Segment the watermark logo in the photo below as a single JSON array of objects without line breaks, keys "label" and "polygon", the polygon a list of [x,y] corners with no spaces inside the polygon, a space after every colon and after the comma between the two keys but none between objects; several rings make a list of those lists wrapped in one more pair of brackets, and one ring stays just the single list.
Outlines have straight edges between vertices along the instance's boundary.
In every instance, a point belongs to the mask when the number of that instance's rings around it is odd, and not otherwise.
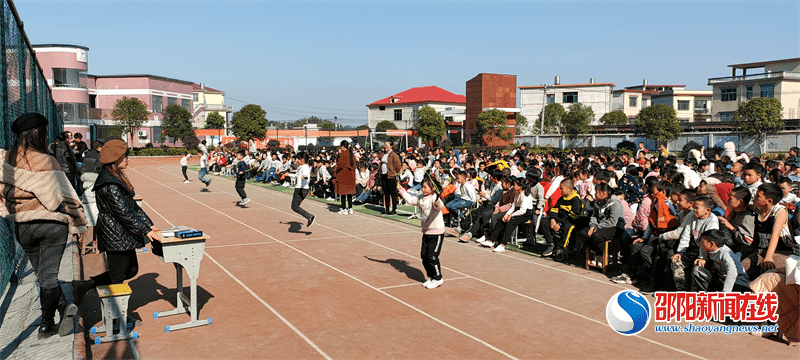
[{"label": "watermark logo", "polygon": [[606,311],[607,321],[610,327],[622,335],[630,336],[638,334],[646,328],[650,320],[651,307],[648,301],[640,293],[630,290],[625,290],[617,293],[609,300]]}]

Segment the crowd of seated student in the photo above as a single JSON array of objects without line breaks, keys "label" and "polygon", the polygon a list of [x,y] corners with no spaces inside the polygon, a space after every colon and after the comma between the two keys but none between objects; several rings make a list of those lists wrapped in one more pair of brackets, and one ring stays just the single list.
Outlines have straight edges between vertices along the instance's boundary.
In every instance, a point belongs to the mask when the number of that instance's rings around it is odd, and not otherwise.
[{"label": "crowd of seated student", "polygon": [[[588,249],[592,263],[601,264],[605,242],[610,240],[611,253],[620,253],[619,275],[612,278],[614,282],[638,285],[656,290],[715,291],[746,290],[747,283],[783,268],[788,255],[799,250],[789,233],[788,220],[794,214],[798,200],[795,181],[800,180],[800,150],[793,148],[788,159],[764,161],[736,152],[726,144],[726,152],[705,156],[705,149],[691,151],[686,158],[664,155],[665,148],[653,156],[641,146],[634,156],[553,151],[548,153],[533,153],[524,144],[509,154],[493,151],[471,152],[467,150],[435,148],[422,150],[415,148],[397,150],[403,167],[398,177],[403,187],[416,192],[427,171],[438,181],[445,206],[447,232],[465,242],[474,239],[498,252],[504,251],[515,231],[525,231],[528,241],[521,246],[534,248],[537,234],[545,240],[541,255],[568,262],[571,254],[584,254]],[[384,200],[381,178],[382,152],[356,148],[356,204],[374,203],[380,205]],[[290,186],[292,171],[296,168],[292,150],[266,150],[246,156],[252,177],[259,176],[261,181]],[[337,154],[321,150],[313,153],[312,192],[316,197],[332,200],[333,190],[331,175],[336,165]],[[212,155],[215,170],[235,162],[227,152]],[[786,337],[795,343],[799,334],[795,333]]]}]

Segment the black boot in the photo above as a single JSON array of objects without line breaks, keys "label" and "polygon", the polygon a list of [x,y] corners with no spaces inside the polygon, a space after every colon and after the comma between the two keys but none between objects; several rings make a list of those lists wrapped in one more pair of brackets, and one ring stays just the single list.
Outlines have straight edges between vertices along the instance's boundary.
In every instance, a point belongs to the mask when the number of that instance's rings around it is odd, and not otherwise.
[{"label": "black boot", "polygon": [[38,339],[40,340],[45,339],[56,333],[58,330],[54,320],[55,313],[60,299],[60,287],[49,289],[40,289],[40,299],[42,318],[38,333]]},{"label": "black boot", "polygon": [[83,281],[76,280],[72,281],[74,301],[75,305],[79,306],[81,302],[83,297],[92,289],[96,287],[94,279],[90,278],[89,280]]},{"label": "black boot", "polygon": [[60,317],[61,318],[59,323],[58,330],[60,336],[64,336],[69,335],[72,331],[74,327],[74,317],[77,313],[78,307],[74,304],[68,303],[64,296],[63,292],[59,286],[59,298],[58,309]]}]

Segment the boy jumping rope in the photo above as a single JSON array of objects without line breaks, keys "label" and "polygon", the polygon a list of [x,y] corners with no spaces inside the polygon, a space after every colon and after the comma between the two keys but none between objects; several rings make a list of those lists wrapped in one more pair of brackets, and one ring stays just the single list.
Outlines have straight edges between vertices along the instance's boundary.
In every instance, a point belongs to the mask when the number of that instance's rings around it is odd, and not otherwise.
[{"label": "boy jumping rope", "polygon": [[423,286],[428,289],[434,289],[442,285],[443,281],[441,270],[439,257],[444,237],[445,227],[441,211],[443,204],[436,191],[434,183],[430,176],[426,174],[421,187],[422,194],[414,196],[405,191],[398,183],[397,186],[398,190],[406,203],[414,206],[418,206],[420,211],[422,238],[421,258],[429,280],[423,282]]},{"label": "boy jumping rope", "polygon": [[306,152],[296,154],[297,162],[300,165],[296,173],[296,182],[291,205],[292,210],[307,219],[307,227],[310,227],[314,222],[315,216],[310,214],[299,206],[309,193],[309,185],[311,170],[308,164],[308,156]]}]

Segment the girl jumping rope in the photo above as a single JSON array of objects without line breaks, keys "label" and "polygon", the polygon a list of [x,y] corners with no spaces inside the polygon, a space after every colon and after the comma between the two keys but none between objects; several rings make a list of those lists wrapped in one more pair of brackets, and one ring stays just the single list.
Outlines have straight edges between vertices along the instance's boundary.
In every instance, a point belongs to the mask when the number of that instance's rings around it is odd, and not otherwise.
[{"label": "girl jumping rope", "polygon": [[423,265],[427,273],[428,279],[423,285],[426,289],[433,289],[439,287],[443,282],[439,257],[443,241],[445,228],[441,210],[443,203],[436,191],[439,188],[427,173],[421,185],[422,193],[415,196],[408,193],[398,183],[397,188],[405,202],[413,206],[418,206],[420,211],[422,238],[422,245],[421,254]]}]

